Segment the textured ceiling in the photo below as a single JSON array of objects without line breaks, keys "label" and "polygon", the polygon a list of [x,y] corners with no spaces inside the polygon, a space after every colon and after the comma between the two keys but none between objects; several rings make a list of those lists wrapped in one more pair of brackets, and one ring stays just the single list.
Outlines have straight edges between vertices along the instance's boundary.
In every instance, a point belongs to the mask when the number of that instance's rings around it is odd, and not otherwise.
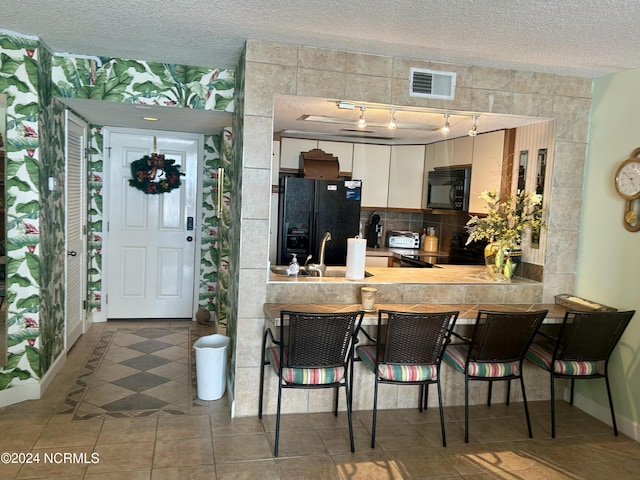
[{"label": "textured ceiling", "polygon": [[[200,0],[104,0],[100,2],[81,0],[0,0],[0,29],[37,36],[55,52],[133,59],[235,69],[246,38],[452,63],[571,75],[593,78],[640,66],[640,29],[637,25],[639,8],[636,0],[386,0],[317,1],[305,0],[227,0],[223,2]],[[77,102],[72,107],[96,125],[117,117],[119,126],[196,131],[196,124],[186,120],[184,112],[172,112],[166,124],[153,127],[140,123],[140,113],[122,105],[96,110],[100,102]],[[230,114],[219,114],[213,117],[200,116],[197,129],[212,132],[218,125],[230,124]],[[292,120],[301,114],[316,114],[311,103],[285,105],[280,111]],[[301,127],[281,117],[276,119],[276,131]],[[464,133],[469,126],[460,126]],[[478,123],[488,122],[486,117]]]},{"label": "textured ceiling", "polygon": [[455,63],[594,77],[640,66],[640,30],[637,25],[638,3],[634,0],[386,0],[317,1],[289,0],[227,0],[223,2],[200,0],[104,0],[100,2],[80,0],[3,0],[0,4],[0,28],[40,36],[54,51],[234,69],[246,38]]}]

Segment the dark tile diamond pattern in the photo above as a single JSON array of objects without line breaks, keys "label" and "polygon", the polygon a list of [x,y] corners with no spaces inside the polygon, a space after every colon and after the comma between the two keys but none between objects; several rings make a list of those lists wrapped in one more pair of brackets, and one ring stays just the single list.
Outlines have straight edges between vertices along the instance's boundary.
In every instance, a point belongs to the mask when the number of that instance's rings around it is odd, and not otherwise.
[{"label": "dark tile diamond pattern", "polygon": [[170,362],[170,360],[156,356],[147,354],[127,360],[120,362],[120,364],[143,371],[149,370],[165,364]]},{"label": "dark tile diamond pattern", "polygon": [[135,344],[129,345],[128,348],[141,352],[146,353],[152,353],[160,351],[173,346],[173,345],[163,342],[155,340],[147,340]]},{"label": "dark tile diamond pattern", "polygon": [[141,372],[139,373],[122,378],[113,382],[112,383],[124,388],[138,392],[146,390],[165,383],[169,381],[169,379],[146,372]]},{"label": "dark tile diamond pattern", "polygon": [[102,406],[103,409],[109,411],[119,411],[144,410],[159,409],[167,405],[167,402],[142,394],[138,393],[107,404]]},{"label": "dark tile diamond pattern", "polygon": [[[99,418],[145,417],[151,415],[186,415],[190,408],[189,401],[194,402],[195,377],[194,352],[190,347],[194,339],[191,321],[188,326],[171,328],[155,327],[134,328],[122,327],[106,330],[96,344],[59,410],[58,413],[72,413],[75,420],[88,420]],[[127,397],[112,401],[112,397],[104,399],[105,404],[98,400],[95,393],[91,402],[83,400],[88,392],[94,392],[96,388],[110,390],[103,381],[95,382],[96,372],[103,368],[103,361],[113,347],[115,354],[104,366],[111,369],[114,363],[136,369],[134,374],[111,380],[108,383],[128,390]],[[176,361],[187,364],[193,381],[176,384],[172,377],[166,378],[159,372],[155,374],[147,371]],[[168,348],[172,349],[169,359],[153,355]],[[184,388],[182,398],[177,398],[173,390]],[[167,392],[167,388],[153,388],[163,385],[167,386],[173,383],[171,395]],[[195,338],[212,332],[199,329]],[[137,337],[138,342],[128,346],[129,339]],[[120,338],[127,338],[126,345],[117,341]],[[192,404],[198,409],[201,405],[196,403]]]},{"label": "dark tile diamond pattern", "polygon": [[140,329],[136,330],[135,335],[149,339],[153,339],[165,336],[174,334],[176,332],[170,329],[158,328],[147,328],[145,329]]}]

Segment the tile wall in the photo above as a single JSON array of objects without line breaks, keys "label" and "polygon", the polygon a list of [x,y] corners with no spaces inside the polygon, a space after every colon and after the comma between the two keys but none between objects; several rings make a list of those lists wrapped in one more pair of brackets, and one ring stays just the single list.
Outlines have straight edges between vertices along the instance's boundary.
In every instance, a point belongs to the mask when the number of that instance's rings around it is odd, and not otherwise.
[{"label": "tile wall", "polygon": [[[545,263],[554,266],[544,271],[542,301],[551,301],[556,293],[574,290],[575,264],[556,264],[553,259],[570,251],[577,251],[577,242],[566,242],[579,231],[582,187],[571,182],[568,177],[584,164],[591,98],[591,81],[587,79],[529,72],[460,65],[439,64],[431,62],[250,40],[246,44],[243,121],[242,184],[243,198],[252,200],[243,202],[240,217],[242,228],[238,289],[237,348],[234,407],[234,416],[255,415],[257,410],[261,342],[264,325],[263,305],[267,296],[267,270],[271,184],[273,104],[275,94],[310,96],[426,107],[493,112],[551,118],[556,120],[557,132],[549,214],[550,227]],[[409,70],[411,66],[457,71],[456,99],[451,101],[409,98]],[[331,407],[323,404],[317,411]]]}]

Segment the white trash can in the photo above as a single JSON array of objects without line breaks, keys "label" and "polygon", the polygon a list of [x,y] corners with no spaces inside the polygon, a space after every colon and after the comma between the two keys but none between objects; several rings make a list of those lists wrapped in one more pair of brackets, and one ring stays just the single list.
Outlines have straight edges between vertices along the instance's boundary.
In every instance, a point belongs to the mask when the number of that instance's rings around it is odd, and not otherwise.
[{"label": "white trash can", "polygon": [[197,395],[200,400],[216,400],[222,397],[226,388],[227,358],[227,352],[230,338],[226,336],[218,334],[212,334],[214,335],[204,336],[195,341],[193,348],[195,349],[196,359]]}]

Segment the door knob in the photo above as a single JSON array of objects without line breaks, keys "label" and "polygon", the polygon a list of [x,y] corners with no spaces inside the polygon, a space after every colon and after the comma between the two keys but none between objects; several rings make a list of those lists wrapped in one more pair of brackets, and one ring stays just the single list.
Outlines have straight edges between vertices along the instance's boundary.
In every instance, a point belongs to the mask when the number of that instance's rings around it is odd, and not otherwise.
[{"label": "door knob", "polygon": [[189,237],[186,237],[187,242],[191,242],[193,239],[193,237],[191,236],[187,236]]},{"label": "door knob", "polygon": [[77,254],[77,252],[75,251],[68,251],[67,254],[69,256],[75,257]]}]

